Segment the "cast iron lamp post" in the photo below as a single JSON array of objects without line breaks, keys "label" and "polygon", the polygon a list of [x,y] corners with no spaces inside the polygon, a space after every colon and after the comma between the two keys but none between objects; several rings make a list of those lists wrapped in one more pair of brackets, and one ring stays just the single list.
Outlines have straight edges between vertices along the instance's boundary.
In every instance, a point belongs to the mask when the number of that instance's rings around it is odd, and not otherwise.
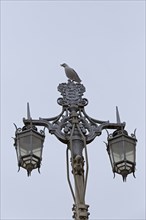
[{"label": "cast iron lamp post", "polygon": [[[93,141],[98,136],[102,135],[102,130],[106,129],[108,136],[106,145],[113,172],[122,175],[124,182],[128,174],[133,173],[134,176],[136,161],[135,157],[136,151],[136,139],[135,132],[130,137],[125,129],[125,122],[121,123],[117,106],[116,109],[116,113],[117,123],[111,123],[108,121],[103,121],[91,118],[85,111],[84,107],[88,104],[88,100],[86,98],[82,98],[85,88],[82,84],[68,80],[68,83],[63,83],[59,84],[58,89],[62,96],[62,97],[57,100],[58,104],[62,106],[62,111],[57,117],[47,118],[31,119],[29,105],[27,103],[27,119],[23,118],[24,126],[22,129],[16,127],[16,135],[14,144],[17,155],[19,169],[21,167],[27,170],[28,177],[30,175],[32,170],[37,168],[40,169],[42,157],[43,144],[45,136],[44,130],[39,132],[37,126],[43,126],[44,128],[48,128],[49,133],[54,134],[57,138],[60,141],[66,145],[67,178],[74,202],[73,209],[73,218],[76,220],[80,220],[82,219],[87,220],[89,217],[88,206],[85,202],[86,187],[87,183],[89,164],[88,162],[87,145]],[[70,175],[69,156],[70,154],[72,171],[74,182],[74,188],[71,182]],[[115,131],[111,134],[109,134],[108,129],[112,129]],[[85,168],[84,170],[84,164],[86,164]]]}]

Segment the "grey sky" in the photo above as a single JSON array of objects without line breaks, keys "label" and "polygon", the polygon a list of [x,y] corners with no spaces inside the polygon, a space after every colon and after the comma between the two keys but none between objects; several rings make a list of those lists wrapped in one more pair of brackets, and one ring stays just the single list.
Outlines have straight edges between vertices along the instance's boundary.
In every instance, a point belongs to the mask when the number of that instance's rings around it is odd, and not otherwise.
[{"label": "grey sky", "polygon": [[22,169],[17,174],[17,161],[12,137],[15,131],[13,123],[23,127],[22,118],[26,116],[26,102],[30,102],[31,113],[33,118],[46,117],[51,117],[60,113],[61,109],[56,100],[60,95],[57,89],[58,84],[67,81],[64,71],[59,65],[64,62],[74,68],[79,75],[86,89],[85,97],[90,101],[86,109],[88,115],[101,120],[109,120],[115,123],[115,105],[119,106],[121,120],[127,122],[126,129],[130,135],[137,127],[137,161],[136,180],[132,175],[128,176],[126,184],[122,182],[122,178],[118,174],[114,180],[104,141],[106,141],[106,131],[88,146],[89,162],[89,176],[87,187],[86,203],[89,204],[90,219],[141,220],[146,219],[145,214],[145,1],[1,1],[1,197],[1,220],[8,220],[71,219],[72,213],[71,209],[73,202],[67,182],[65,154],[66,146],[60,143],[57,139],[46,132],[41,171],[41,175],[34,171],[29,179],[26,175],[26,171]]}]

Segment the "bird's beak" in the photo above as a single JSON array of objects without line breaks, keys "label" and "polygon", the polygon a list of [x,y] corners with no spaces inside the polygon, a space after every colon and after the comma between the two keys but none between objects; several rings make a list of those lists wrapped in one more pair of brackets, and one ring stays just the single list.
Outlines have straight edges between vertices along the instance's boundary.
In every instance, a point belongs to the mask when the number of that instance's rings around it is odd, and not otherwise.
[{"label": "bird's beak", "polygon": [[63,66],[63,64],[60,64],[60,66]]}]

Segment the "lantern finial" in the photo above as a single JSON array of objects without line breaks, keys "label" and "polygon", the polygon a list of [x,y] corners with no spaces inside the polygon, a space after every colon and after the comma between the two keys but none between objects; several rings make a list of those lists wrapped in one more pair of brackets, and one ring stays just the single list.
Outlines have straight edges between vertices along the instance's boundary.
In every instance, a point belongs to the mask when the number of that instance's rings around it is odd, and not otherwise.
[{"label": "lantern finial", "polygon": [[31,176],[31,172],[33,169],[33,168],[32,164],[28,164],[27,167],[27,173],[28,177]]},{"label": "lantern finial", "polygon": [[29,102],[27,102],[27,119],[31,119],[30,111]]},{"label": "lantern finial", "polygon": [[126,179],[128,174],[127,170],[123,170],[121,174],[123,179],[123,182],[126,182]]},{"label": "lantern finial", "polygon": [[116,115],[117,123],[121,123],[120,117],[117,105],[116,108]]}]

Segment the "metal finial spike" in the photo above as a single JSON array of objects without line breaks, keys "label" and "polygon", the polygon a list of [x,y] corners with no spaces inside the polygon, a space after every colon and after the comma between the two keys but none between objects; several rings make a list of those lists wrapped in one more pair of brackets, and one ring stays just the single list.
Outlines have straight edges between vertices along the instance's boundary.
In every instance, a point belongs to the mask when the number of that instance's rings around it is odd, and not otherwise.
[{"label": "metal finial spike", "polygon": [[118,107],[116,105],[116,115],[117,123],[121,123],[120,119],[119,110],[118,112]]},{"label": "metal finial spike", "polygon": [[33,170],[27,170],[27,175],[28,177],[31,176],[31,171]]},{"label": "metal finial spike", "polygon": [[27,119],[31,119],[30,110],[29,103],[27,103]]},{"label": "metal finial spike", "polygon": [[13,123],[16,129],[17,131],[17,127],[15,123]]},{"label": "metal finial spike", "polygon": [[40,175],[40,168],[38,168],[38,171]]},{"label": "metal finial spike", "polygon": [[127,170],[123,170],[121,174],[123,179],[123,182],[126,182],[127,174],[128,176],[128,171]]},{"label": "metal finial spike", "polygon": [[136,136],[136,132],[137,128],[135,128],[134,133],[135,137]]},{"label": "metal finial spike", "polygon": [[109,133],[107,129],[105,129],[107,133],[108,137],[109,135]]},{"label": "metal finial spike", "polygon": [[133,174],[134,178],[136,178],[134,171]]},{"label": "metal finial spike", "polygon": [[123,182],[126,182],[127,175],[123,175],[122,178],[123,178]]}]

